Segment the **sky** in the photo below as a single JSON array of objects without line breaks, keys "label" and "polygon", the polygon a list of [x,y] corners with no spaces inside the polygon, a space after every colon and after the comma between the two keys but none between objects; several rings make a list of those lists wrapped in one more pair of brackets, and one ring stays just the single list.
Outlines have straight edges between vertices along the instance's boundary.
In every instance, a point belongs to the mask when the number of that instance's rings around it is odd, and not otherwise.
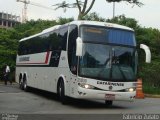
[{"label": "sky", "polygon": [[[160,0],[138,0],[144,4],[142,7],[134,6],[133,8],[132,5],[125,2],[116,3],[115,8],[115,16],[121,15],[123,14],[127,17],[133,18],[136,19],[141,26],[148,27],[156,28],[160,30],[160,12],[159,14],[160,8]],[[53,20],[57,19],[60,17],[64,17],[66,18],[73,17],[76,19],[77,19],[78,13],[78,9],[76,8],[71,8],[64,12],[63,9],[53,10],[43,8],[35,6],[29,4],[28,6],[27,15],[29,20],[31,19],[38,20],[36,19]],[[24,4],[20,2],[16,2],[16,0],[0,0],[0,12],[5,12],[14,14],[18,16],[22,16],[22,10],[24,6]],[[107,19],[113,17],[113,5],[112,3],[108,3],[104,0],[96,0],[96,1],[91,11],[89,12],[95,12],[99,14],[99,16]],[[50,7],[54,9],[55,7],[51,6],[57,3],[60,3],[65,0],[29,0],[32,2],[40,4],[45,6]],[[75,0],[66,0],[66,1],[71,3],[75,2]],[[88,0],[90,1],[92,0]]]}]

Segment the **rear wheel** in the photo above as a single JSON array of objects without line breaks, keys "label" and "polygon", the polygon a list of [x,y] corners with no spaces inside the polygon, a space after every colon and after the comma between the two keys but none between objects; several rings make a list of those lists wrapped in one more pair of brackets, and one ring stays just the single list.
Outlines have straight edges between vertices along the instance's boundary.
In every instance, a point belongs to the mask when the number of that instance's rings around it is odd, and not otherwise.
[{"label": "rear wheel", "polygon": [[109,100],[105,100],[106,107],[107,106],[112,106],[113,102],[114,101]]},{"label": "rear wheel", "polygon": [[63,104],[67,104],[67,97],[65,95],[65,91],[64,84],[63,80],[61,80],[58,87],[58,94],[59,98],[62,103]]},{"label": "rear wheel", "polygon": [[21,75],[20,74],[19,81],[19,87],[22,91],[24,89],[23,80]]},{"label": "rear wheel", "polygon": [[27,82],[26,75],[23,80],[23,85],[24,91],[26,91],[27,93],[28,89]]}]

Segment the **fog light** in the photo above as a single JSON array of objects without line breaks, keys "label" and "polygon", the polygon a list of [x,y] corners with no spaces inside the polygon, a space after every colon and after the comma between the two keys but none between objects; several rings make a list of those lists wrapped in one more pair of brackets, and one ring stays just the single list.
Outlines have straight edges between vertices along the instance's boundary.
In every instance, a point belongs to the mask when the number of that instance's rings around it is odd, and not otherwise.
[{"label": "fog light", "polygon": [[128,92],[133,92],[137,89],[135,88],[129,88],[124,91]]},{"label": "fog light", "polygon": [[95,87],[91,85],[83,83],[78,83],[79,86],[86,89],[94,89]]},{"label": "fog light", "polygon": [[132,92],[135,90],[133,88],[128,88],[130,89],[127,91]]},{"label": "fog light", "polygon": [[83,86],[87,89],[89,89],[90,86],[87,84]]}]

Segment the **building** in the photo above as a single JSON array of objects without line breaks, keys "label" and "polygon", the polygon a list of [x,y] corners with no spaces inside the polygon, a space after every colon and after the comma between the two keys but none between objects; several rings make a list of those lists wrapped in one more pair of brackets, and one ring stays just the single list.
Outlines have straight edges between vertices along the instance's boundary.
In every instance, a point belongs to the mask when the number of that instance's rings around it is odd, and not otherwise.
[{"label": "building", "polygon": [[15,25],[20,23],[20,16],[18,16],[6,13],[2,12],[0,12],[0,28],[8,28],[16,26]]}]

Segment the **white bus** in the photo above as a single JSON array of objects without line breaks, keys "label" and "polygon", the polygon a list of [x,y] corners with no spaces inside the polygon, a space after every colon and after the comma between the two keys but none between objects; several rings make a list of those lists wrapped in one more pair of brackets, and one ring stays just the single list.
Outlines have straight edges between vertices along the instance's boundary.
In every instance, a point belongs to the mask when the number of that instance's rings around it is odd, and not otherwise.
[{"label": "white bus", "polygon": [[[16,80],[19,84],[21,89],[27,90],[29,86],[30,87],[36,88],[47,91],[57,93],[59,96],[62,103],[66,103],[66,96],[74,98],[92,100],[96,99],[100,100],[104,100],[107,105],[112,105],[112,101],[119,100],[127,101],[131,101],[135,98],[136,90],[136,80],[138,56],[137,54],[136,45],[135,35],[133,29],[123,26],[115,24],[101,22],[89,21],[74,21],[63,25],[57,25],[53,27],[47,29],[38,34],[25,38],[20,40],[19,45],[16,63]],[[141,48],[145,50],[146,56],[146,62],[150,62],[151,56],[149,48],[147,46],[142,44]]]}]

